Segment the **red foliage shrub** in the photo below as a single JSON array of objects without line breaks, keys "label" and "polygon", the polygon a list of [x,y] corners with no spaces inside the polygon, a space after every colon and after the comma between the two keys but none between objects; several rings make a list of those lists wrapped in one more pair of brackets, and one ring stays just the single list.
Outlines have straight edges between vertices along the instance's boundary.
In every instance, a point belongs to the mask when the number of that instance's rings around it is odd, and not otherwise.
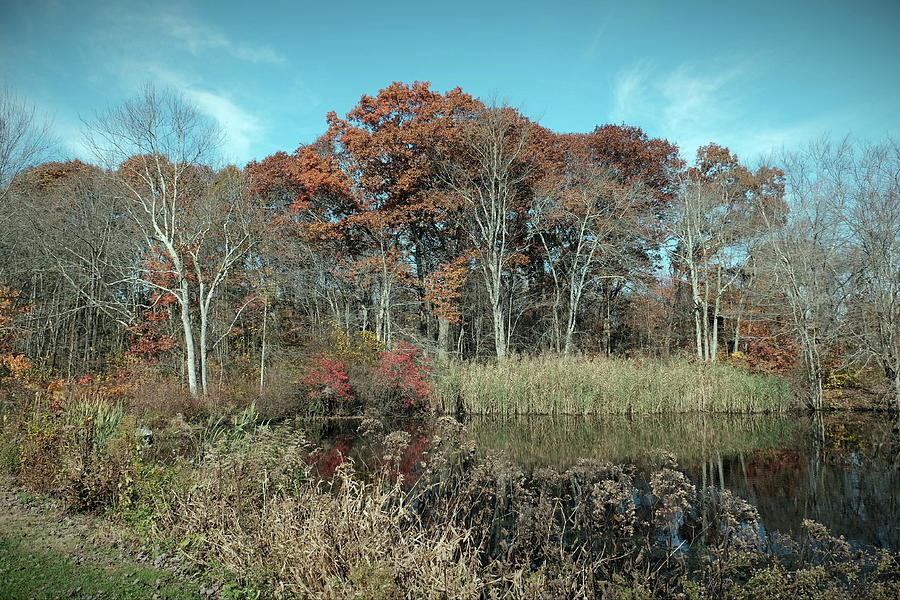
[{"label": "red foliage shrub", "polygon": [[303,383],[310,387],[310,396],[314,398],[332,398],[340,402],[353,400],[354,396],[345,365],[343,361],[329,359],[322,356],[317,356],[312,361],[312,365],[303,379]]},{"label": "red foliage shrub", "polygon": [[[159,359],[161,354],[175,348],[178,344],[176,338],[165,333],[169,317],[169,308],[151,308],[143,312],[142,319],[136,324],[126,328],[132,338],[127,350],[126,355],[154,361]],[[165,298],[157,303],[164,304],[170,304]],[[170,293],[167,297],[171,297]]]},{"label": "red foliage shrub", "polygon": [[746,367],[753,372],[783,374],[789,372],[796,363],[798,354],[798,346],[789,336],[781,332],[778,327],[762,322],[747,322],[741,324],[741,333],[745,352],[738,356],[732,356],[732,362]]},{"label": "red foliage shrub", "polygon": [[431,369],[426,358],[422,356],[418,348],[408,344],[399,343],[391,350],[380,350],[369,345],[361,351],[362,346],[343,348],[338,344],[337,350],[316,353],[302,381],[311,399],[326,401],[325,411],[336,407],[329,402],[334,401],[342,405],[341,410],[371,410],[383,414],[410,413],[428,409],[431,405],[433,390],[429,382]]},{"label": "red foliage shrub", "polygon": [[393,350],[384,351],[380,353],[380,363],[375,372],[375,383],[385,400],[395,400],[399,407],[405,410],[422,410],[429,406],[433,393],[433,389],[428,380],[431,370],[426,358],[422,356],[417,348],[408,344],[398,343]]}]

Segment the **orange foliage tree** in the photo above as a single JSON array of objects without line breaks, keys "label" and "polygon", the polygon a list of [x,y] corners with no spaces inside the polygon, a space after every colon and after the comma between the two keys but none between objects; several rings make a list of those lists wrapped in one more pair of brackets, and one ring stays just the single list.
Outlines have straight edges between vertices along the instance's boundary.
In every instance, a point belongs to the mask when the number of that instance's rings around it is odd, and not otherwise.
[{"label": "orange foliage tree", "polygon": [[396,286],[408,274],[417,302],[424,302],[424,279],[441,261],[454,259],[443,251],[447,246],[438,240],[440,230],[447,228],[447,218],[455,198],[436,192],[437,175],[433,157],[449,151],[458,134],[460,126],[478,106],[477,102],[457,88],[444,94],[433,91],[427,81],[410,84],[393,83],[373,97],[364,95],[356,106],[343,119],[332,113],[327,116],[329,128],[326,138],[330,141],[341,168],[350,183],[356,209],[339,223],[348,236],[356,240],[357,255],[351,260],[362,261],[358,267],[372,271],[371,302],[375,311],[375,330],[380,340],[391,343],[393,323],[392,308]]}]

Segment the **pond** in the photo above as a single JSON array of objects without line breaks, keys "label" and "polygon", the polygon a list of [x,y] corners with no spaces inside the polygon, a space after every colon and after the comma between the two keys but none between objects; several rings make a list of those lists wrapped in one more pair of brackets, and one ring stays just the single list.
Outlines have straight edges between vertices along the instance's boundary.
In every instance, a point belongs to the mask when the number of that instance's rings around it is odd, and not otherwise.
[{"label": "pond", "polygon": [[[757,507],[764,530],[799,535],[803,519],[815,519],[854,544],[900,549],[900,441],[890,419],[883,415],[839,413],[812,415],[662,415],[598,418],[541,416],[467,419],[465,425],[480,455],[501,452],[527,470],[547,466],[565,469],[581,458],[593,458],[616,463],[641,464],[647,450],[662,448],[676,455],[681,469],[698,488],[713,485],[727,488]],[[356,421],[314,421],[304,425],[308,435],[323,446],[322,464],[329,469],[348,456],[363,463],[374,455],[356,432]],[[427,454],[429,431],[415,430],[407,459],[411,464]]]}]

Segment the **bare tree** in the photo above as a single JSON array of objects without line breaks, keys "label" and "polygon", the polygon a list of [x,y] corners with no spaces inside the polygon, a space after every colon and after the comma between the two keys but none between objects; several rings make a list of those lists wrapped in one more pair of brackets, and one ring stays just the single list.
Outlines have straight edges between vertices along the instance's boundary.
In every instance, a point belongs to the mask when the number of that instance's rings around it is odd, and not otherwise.
[{"label": "bare tree", "polygon": [[150,269],[144,264],[133,264],[131,279],[147,287],[174,297],[180,310],[185,367],[190,392],[196,396],[208,392],[207,355],[210,349],[210,305],[222,289],[230,271],[247,252],[252,242],[249,216],[239,212],[246,205],[239,175],[230,174],[216,184],[211,170],[204,165],[221,142],[220,132],[192,106],[174,92],[159,92],[148,85],[139,97],[100,115],[89,124],[88,141],[109,171],[142,243],[145,259],[159,259],[160,265]]},{"label": "bare tree", "polygon": [[842,224],[851,237],[853,248],[854,293],[852,318],[849,324],[850,337],[857,361],[874,362],[881,368],[891,388],[894,402],[900,411],[900,147],[894,141],[857,149],[845,144],[836,150],[840,153],[829,162],[840,167],[841,188],[846,191],[847,203]]},{"label": "bare tree", "polygon": [[489,107],[480,109],[474,119],[463,126],[462,141],[455,156],[443,156],[439,168],[443,182],[464,204],[463,219],[465,231],[476,254],[479,268],[484,282],[492,317],[495,351],[498,359],[505,359],[509,344],[508,308],[506,304],[507,286],[505,275],[510,257],[515,249],[514,221],[516,213],[522,210],[524,198],[523,188],[533,173],[527,157],[527,145],[532,125],[513,109],[506,107]]},{"label": "bare tree", "polygon": [[69,373],[86,371],[97,366],[105,352],[109,352],[122,341],[122,327],[131,324],[137,300],[132,288],[122,280],[136,253],[133,228],[123,221],[122,205],[110,191],[105,175],[100,170],[77,161],[63,163],[46,163],[28,172],[17,187],[16,202],[21,212],[18,229],[28,247],[22,247],[20,257],[30,272],[24,287],[36,295],[41,286],[54,282],[54,301],[37,303],[32,315],[34,334],[39,336],[65,322],[78,331],[65,351],[53,348],[55,362],[64,355]]},{"label": "bare tree", "polygon": [[737,256],[721,243],[725,235],[724,229],[729,220],[730,204],[704,184],[687,177],[675,204],[675,217],[672,222],[674,226],[672,231],[676,240],[673,251],[678,264],[687,275],[692,300],[695,352],[701,360],[712,361],[716,360],[718,343],[717,339],[719,311],[723,295],[737,279],[733,263]]},{"label": "bare tree", "polygon": [[639,186],[621,186],[606,168],[595,165],[582,165],[573,169],[569,176],[558,182],[556,188],[536,201],[532,216],[533,231],[544,250],[553,285],[553,342],[557,351],[569,354],[575,350],[574,338],[583,303],[604,279],[626,279],[637,267],[630,259],[626,240],[640,237],[640,220],[636,210],[644,195]]},{"label": "bare tree", "polygon": [[842,227],[847,208],[847,195],[842,173],[846,172],[840,158],[844,152],[842,144],[836,147],[826,140],[812,143],[806,150],[786,155],[781,159],[786,175],[787,216],[783,210],[761,210],[768,232],[765,246],[761,250],[757,267],[773,276],[775,286],[787,309],[794,334],[800,345],[807,390],[807,405],[814,409],[822,408],[825,373],[823,362],[827,353],[841,338],[845,324],[846,302],[852,288],[851,240],[846,228]]},{"label": "bare tree", "polygon": [[208,355],[230,331],[233,324],[249,303],[257,298],[257,290],[248,286],[243,298],[235,310],[231,323],[226,324],[217,339],[211,340],[211,309],[213,302],[221,293],[233,271],[250,252],[259,239],[254,234],[260,221],[256,207],[248,201],[242,174],[234,167],[228,167],[218,173],[203,192],[200,204],[192,209],[191,222],[195,242],[185,249],[193,267],[199,316],[199,351],[202,394],[208,394]]},{"label": "bare tree", "polygon": [[41,161],[52,144],[49,121],[43,121],[38,118],[34,107],[16,96],[8,88],[1,88],[0,93],[0,207],[4,203],[15,180],[23,171]]},{"label": "bare tree", "polygon": [[781,171],[763,167],[753,172],[738,163],[737,158],[725,148],[711,144],[699,150],[696,165],[684,174],[678,196],[673,205],[670,234],[673,239],[672,252],[673,263],[686,274],[692,298],[695,350],[699,359],[714,363],[718,356],[720,320],[723,316],[723,304],[727,295],[737,295],[740,280],[752,255],[755,243],[759,241],[761,210],[780,210],[782,199]]}]

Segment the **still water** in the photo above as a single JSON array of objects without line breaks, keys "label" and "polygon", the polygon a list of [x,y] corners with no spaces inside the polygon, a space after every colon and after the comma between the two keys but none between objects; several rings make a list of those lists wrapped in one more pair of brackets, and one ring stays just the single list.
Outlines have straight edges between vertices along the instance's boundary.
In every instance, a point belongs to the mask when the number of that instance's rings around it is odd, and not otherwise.
[{"label": "still water", "polygon": [[[758,508],[764,530],[799,535],[803,519],[817,520],[855,544],[900,549],[900,439],[887,416],[866,414],[829,414],[812,416],[782,415],[663,415],[601,418],[555,417],[468,418],[465,423],[479,455],[501,452],[527,470],[547,466],[565,470],[579,458],[593,458],[611,462],[641,464],[647,450],[662,448],[676,455],[680,467],[698,488],[709,485],[724,486]],[[331,466],[349,456],[364,463],[373,453],[356,433],[354,421],[309,422],[306,433],[322,445],[325,466]],[[415,430],[408,460],[413,463],[427,456],[429,431]]]}]

